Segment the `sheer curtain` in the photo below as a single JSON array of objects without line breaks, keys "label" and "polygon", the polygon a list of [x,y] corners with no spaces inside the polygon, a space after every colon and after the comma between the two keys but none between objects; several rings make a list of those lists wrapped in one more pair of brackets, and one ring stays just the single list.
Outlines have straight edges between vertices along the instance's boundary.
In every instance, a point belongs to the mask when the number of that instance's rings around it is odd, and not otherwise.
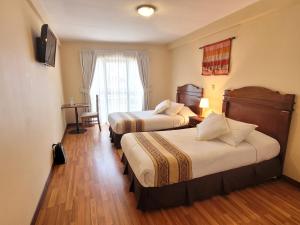
[{"label": "sheer curtain", "polygon": [[137,58],[135,55],[130,52],[99,51],[98,50],[94,76],[90,91],[92,106],[93,111],[96,107],[94,103],[96,94],[99,94],[101,123],[107,122],[108,114],[114,112],[140,111],[143,109],[144,99],[144,91],[140,76]]}]

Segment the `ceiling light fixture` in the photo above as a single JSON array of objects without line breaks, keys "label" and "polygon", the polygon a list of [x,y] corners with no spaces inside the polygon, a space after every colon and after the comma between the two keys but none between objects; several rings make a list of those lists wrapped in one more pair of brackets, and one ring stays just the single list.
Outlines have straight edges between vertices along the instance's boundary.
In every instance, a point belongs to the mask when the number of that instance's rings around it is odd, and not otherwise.
[{"label": "ceiling light fixture", "polygon": [[137,10],[138,14],[142,15],[140,16],[148,17],[152,16],[156,10],[156,7],[152,5],[141,5],[137,7]]}]

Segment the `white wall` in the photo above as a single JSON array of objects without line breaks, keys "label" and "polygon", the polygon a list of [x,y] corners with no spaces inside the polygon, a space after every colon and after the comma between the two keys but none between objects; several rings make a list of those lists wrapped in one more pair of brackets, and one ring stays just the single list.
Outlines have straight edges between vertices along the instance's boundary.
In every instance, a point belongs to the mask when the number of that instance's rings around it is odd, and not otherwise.
[{"label": "white wall", "polygon": [[9,0],[1,1],[0,14],[0,108],[0,202],[0,225],[25,225],[30,223],[50,170],[52,162],[51,145],[61,140],[65,126],[64,118],[60,108],[63,101],[63,95],[60,62],[60,49],[58,48],[55,68],[47,67],[35,61],[35,37],[40,36],[40,29],[43,22],[27,1]]},{"label": "white wall", "polygon": [[[174,92],[177,86],[187,83],[194,83],[203,87],[205,96],[209,98],[211,107],[214,111],[221,111],[223,95],[224,90],[246,86],[261,86],[287,93],[296,94],[297,98],[290,131],[287,153],[284,170],[284,174],[300,181],[300,139],[298,138],[300,131],[300,106],[298,98],[300,91],[299,61],[300,57],[300,6],[299,1],[289,0],[282,1],[278,0],[263,0],[227,17],[224,18],[170,44],[171,56],[171,64],[172,84],[171,93],[175,99]],[[231,73],[227,76],[201,76],[202,51],[197,48],[203,45],[216,42],[232,36],[238,37],[233,42],[231,64]]]}]

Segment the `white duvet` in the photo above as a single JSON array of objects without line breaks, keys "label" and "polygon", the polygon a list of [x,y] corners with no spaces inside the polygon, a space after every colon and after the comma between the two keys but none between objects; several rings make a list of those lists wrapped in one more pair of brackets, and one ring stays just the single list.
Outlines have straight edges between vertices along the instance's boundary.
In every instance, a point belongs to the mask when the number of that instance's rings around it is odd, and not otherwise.
[{"label": "white duvet", "polygon": [[[131,113],[144,120],[144,130],[142,131],[152,131],[166,129],[174,128],[186,125],[189,121],[189,118],[178,114],[173,116],[168,115],[164,114],[154,114],[154,110],[148,110],[150,111],[145,111],[133,112]],[[113,131],[118,134],[123,134],[124,132],[123,121],[123,117],[119,117],[119,113],[111,113],[108,117],[108,121]]]},{"label": "white duvet", "polygon": [[[160,134],[170,142],[189,155],[192,161],[192,177],[196,178],[248,165],[270,159],[277,156],[280,150],[280,145],[276,140],[256,130],[251,133],[248,138],[236,147],[227,144],[219,140],[207,141],[199,141],[195,139],[196,133],[196,128],[190,128],[192,129],[187,129],[167,131],[161,131]],[[145,187],[154,187],[154,168],[152,160],[149,157],[142,149],[135,139],[133,135],[129,133],[124,135],[121,141],[121,145],[124,153],[132,169],[140,183]]]}]

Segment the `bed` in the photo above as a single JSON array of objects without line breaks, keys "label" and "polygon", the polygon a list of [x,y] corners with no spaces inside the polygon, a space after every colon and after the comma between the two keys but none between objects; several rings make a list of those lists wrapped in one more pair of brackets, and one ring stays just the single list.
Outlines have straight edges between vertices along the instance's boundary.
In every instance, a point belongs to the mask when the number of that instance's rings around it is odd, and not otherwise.
[{"label": "bed", "polygon": [[[109,123],[110,137],[112,142],[118,149],[120,146],[120,141],[123,135],[127,133],[135,132],[148,131],[153,131],[175,129],[179,129],[188,128],[189,118],[181,115],[170,116],[165,114],[154,114],[154,110],[147,110],[149,111],[131,112],[121,112],[111,113],[108,118]],[[185,106],[189,107],[194,113],[198,115],[201,113],[201,109],[199,107],[200,100],[203,95],[203,89],[191,84],[187,84],[177,88],[176,102],[185,104]]]},{"label": "bed", "polygon": [[[198,141],[194,139],[195,128],[168,131],[150,132],[143,132],[132,134],[126,134],[122,139],[121,144],[124,153],[122,159],[125,165],[124,173],[129,175],[130,183],[130,191],[134,192],[137,200],[137,209],[148,210],[191,204],[195,201],[205,199],[218,194],[227,194],[235,190],[258,184],[273,178],[281,177],[295,96],[289,94],[283,95],[265,88],[257,87],[245,87],[238,89],[224,91],[223,111],[228,118],[258,125],[258,129],[251,133],[246,140],[235,148],[220,141]],[[167,179],[174,182],[166,183],[164,173],[160,173],[160,177],[155,177],[155,168],[150,156],[141,150],[144,145],[152,145],[158,147],[162,146],[178,156],[178,173]],[[163,165],[159,170],[164,171]],[[175,168],[169,168],[171,172]]]}]

